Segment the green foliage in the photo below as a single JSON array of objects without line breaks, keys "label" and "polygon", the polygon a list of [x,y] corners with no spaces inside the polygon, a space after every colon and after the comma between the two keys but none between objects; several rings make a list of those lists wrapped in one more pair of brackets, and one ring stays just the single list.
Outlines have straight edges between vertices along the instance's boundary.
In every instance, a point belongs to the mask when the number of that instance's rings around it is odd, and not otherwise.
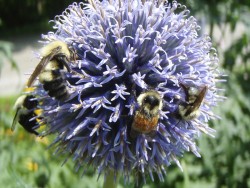
[{"label": "green foliage", "polygon": [[241,37],[232,44],[231,47],[227,49],[224,53],[224,58],[225,58],[223,66],[227,69],[232,71],[235,66],[236,60],[239,58],[244,66],[245,67],[247,66],[247,62],[249,62],[250,58],[250,52],[249,47],[250,47],[249,43],[250,39],[250,33],[244,33]]},{"label": "green foliage", "polygon": [[12,68],[18,70],[18,69],[17,65],[12,56],[12,52],[13,46],[12,44],[6,41],[1,41],[0,39],[0,74],[1,76],[1,72],[4,62],[5,59],[11,64]]},{"label": "green foliage", "polygon": [[53,19],[55,15],[60,14],[68,5],[73,3],[74,2],[80,2],[80,0],[76,1],[70,0],[52,0],[54,1],[48,0],[24,0],[20,1],[14,0],[0,0],[0,10],[1,14],[2,26],[6,28],[13,28],[23,26],[29,24],[34,24],[38,22],[42,22],[46,20],[47,21]]},{"label": "green foliage", "polygon": [[51,25],[47,23],[51,20],[53,20],[56,15],[60,15],[68,6],[74,2],[80,2],[83,0],[23,0],[19,1],[15,0],[0,0],[0,34],[1,32],[0,39],[12,36],[23,34],[37,33],[46,32],[51,29]]},{"label": "green foliage", "polygon": [[[205,144],[211,148],[203,151],[209,152],[213,151],[211,157],[208,159],[205,152],[203,155],[206,160],[204,164],[209,169],[210,173],[216,175],[216,185],[219,187],[225,186],[228,187],[250,187],[250,153],[249,149],[250,139],[250,129],[249,125],[250,119],[250,101],[249,97],[250,93],[250,89],[249,85],[247,81],[242,79],[243,77],[242,73],[235,72],[229,76],[227,91],[228,95],[228,99],[223,104],[223,108],[218,108],[218,112],[223,120],[219,121],[214,121],[213,123],[217,130],[217,138],[208,141],[204,139],[201,140],[201,144]],[[248,67],[248,71],[250,70]]]}]

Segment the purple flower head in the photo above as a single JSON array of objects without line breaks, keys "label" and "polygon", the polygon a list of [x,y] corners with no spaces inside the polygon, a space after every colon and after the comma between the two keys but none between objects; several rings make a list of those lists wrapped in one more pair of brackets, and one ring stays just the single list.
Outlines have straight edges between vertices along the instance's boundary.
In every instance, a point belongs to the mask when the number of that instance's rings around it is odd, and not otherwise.
[{"label": "purple flower head", "polygon": [[[47,128],[41,135],[57,134],[57,136],[52,145],[56,147],[56,154],[64,154],[74,159],[77,169],[93,166],[101,174],[107,174],[110,170],[121,173],[125,179],[128,180],[132,172],[145,176],[149,175],[154,180],[153,172],[158,174],[159,179],[163,181],[167,166],[174,162],[181,168],[178,158],[182,156],[185,151],[192,151],[198,158],[200,156],[195,140],[203,133],[213,136],[214,130],[208,126],[208,121],[216,117],[211,110],[221,98],[217,93],[216,83],[219,81],[218,60],[216,52],[212,47],[209,36],[198,36],[197,31],[200,29],[194,17],[189,16],[189,12],[186,8],[175,1],[171,4],[161,1],[138,0],[134,1],[126,0],[105,0],[101,1],[89,0],[89,3],[75,3],[69,6],[61,15],[56,17],[54,21],[55,32],[50,32],[42,37],[46,44],[57,40],[65,42],[75,54],[75,58],[70,59],[69,66],[72,71],[64,71],[65,77],[70,95],[66,101],[60,101],[52,97],[45,91],[42,83],[38,83],[36,89],[33,93],[38,99]],[[131,134],[135,115],[142,108],[138,98],[141,94],[151,90],[158,92],[163,106],[156,112],[155,129],[149,133],[138,132]],[[151,96],[150,102],[155,102]]]}]

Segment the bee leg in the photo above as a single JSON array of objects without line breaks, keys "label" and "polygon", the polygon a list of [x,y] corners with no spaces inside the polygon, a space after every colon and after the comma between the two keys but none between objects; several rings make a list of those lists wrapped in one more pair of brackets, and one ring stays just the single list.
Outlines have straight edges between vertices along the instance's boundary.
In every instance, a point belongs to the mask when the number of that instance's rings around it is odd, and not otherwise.
[{"label": "bee leg", "polygon": [[146,135],[152,138],[156,136],[157,132],[157,130],[153,130],[151,131]]},{"label": "bee leg", "polygon": [[71,72],[71,67],[70,69],[69,62],[70,62],[68,58],[64,55],[62,54],[63,55],[59,54],[58,55],[57,54],[55,58],[61,63],[65,66],[68,72]]},{"label": "bee leg", "polygon": [[77,58],[77,54],[75,49],[70,49],[71,54],[70,52],[71,56],[70,59],[73,59],[74,63],[76,62]]},{"label": "bee leg", "polygon": [[130,137],[133,139],[135,139],[140,133],[139,132],[135,130],[131,127],[130,133]]},{"label": "bee leg", "polygon": [[132,93],[136,99],[136,87],[135,83],[133,83],[132,88]]}]

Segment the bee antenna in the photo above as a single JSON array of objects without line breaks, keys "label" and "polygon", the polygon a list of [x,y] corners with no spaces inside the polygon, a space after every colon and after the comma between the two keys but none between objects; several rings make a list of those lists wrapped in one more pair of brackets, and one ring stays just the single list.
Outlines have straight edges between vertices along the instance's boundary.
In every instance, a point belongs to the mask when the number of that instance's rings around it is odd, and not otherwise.
[{"label": "bee antenna", "polygon": [[136,95],[136,87],[135,83],[133,83],[132,88],[132,95],[136,98],[137,98]]}]

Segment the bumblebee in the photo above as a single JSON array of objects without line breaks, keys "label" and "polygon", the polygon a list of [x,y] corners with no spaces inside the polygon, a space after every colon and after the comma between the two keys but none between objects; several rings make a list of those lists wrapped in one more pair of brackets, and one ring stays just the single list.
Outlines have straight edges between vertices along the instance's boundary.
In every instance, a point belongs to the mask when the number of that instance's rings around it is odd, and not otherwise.
[{"label": "bumblebee", "polygon": [[68,72],[72,72],[71,71],[69,64],[72,54],[67,44],[61,41],[55,41],[50,43],[41,50],[41,54],[42,58],[38,65],[36,67],[34,71],[31,75],[28,81],[27,86],[28,87],[32,86],[32,85],[38,75],[39,77],[39,81],[43,84],[44,90],[46,90],[47,91],[49,96],[56,98],[58,100],[65,100],[68,96],[69,95],[67,83],[65,77],[62,70],[66,68]]},{"label": "bumblebee", "polygon": [[163,104],[162,99],[160,95],[157,91],[153,90],[149,90],[145,92],[140,94],[137,99],[139,106],[138,111],[137,109],[133,118],[132,127],[131,131],[133,131],[145,134],[149,133],[157,128],[158,122],[160,116],[160,112],[162,108]]},{"label": "bumblebee", "polygon": [[16,101],[14,107],[16,109],[16,113],[14,117],[12,125],[11,130],[14,131],[16,126],[17,121],[27,132],[37,135],[39,135],[39,133],[38,132],[34,130],[38,124],[37,123],[36,117],[37,115],[35,112],[38,102],[33,95],[21,95]]},{"label": "bumblebee", "polygon": [[181,102],[178,107],[178,114],[179,118],[188,121],[194,119],[199,116],[200,112],[199,109],[206,94],[208,88],[205,85],[203,88],[199,89],[195,87],[188,87],[183,84],[184,83],[179,83],[179,84],[182,88],[184,90],[185,96],[185,101]]}]

